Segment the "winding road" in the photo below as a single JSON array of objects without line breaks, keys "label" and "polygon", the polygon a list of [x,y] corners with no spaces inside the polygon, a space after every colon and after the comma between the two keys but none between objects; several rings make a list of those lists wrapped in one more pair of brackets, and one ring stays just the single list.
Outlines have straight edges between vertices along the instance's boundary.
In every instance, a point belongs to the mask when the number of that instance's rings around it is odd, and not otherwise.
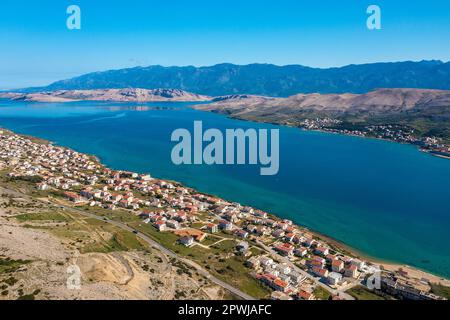
[{"label": "winding road", "polygon": [[[160,251],[166,255],[181,261],[186,264],[194,268],[200,274],[214,283],[224,288],[232,293],[237,296],[245,300],[256,300],[255,298],[247,294],[235,287],[217,278],[204,269],[196,263],[190,260],[181,257],[172,251],[168,249],[156,241],[144,234],[139,232],[135,235],[147,243],[152,247]],[[84,216],[108,223],[124,230],[131,232],[137,232],[136,230],[123,223],[116,221],[112,220],[83,211],[70,207],[59,205],[64,209]]]},{"label": "winding road", "polygon": [[342,290],[337,290],[330,287],[321,282],[319,278],[314,276],[303,270],[298,267],[287,258],[282,256],[277,253],[271,248],[267,246],[260,241],[255,241],[267,251],[269,252],[272,257],[283,262],[284,262],[292,268],[297,272],[310,279],[317,285],[321,287],[332,294],[346,300],[354,300],[356,299]]},{"label": "winding road", "polygon": [[[67,206],[59,204],[57,205],[48,200],[34,199],[48,205],[50,203],[63,209],[77,214],[113,225],[119,228],[133,233],[152,247],[158,250],[169,257],[179,260],[195,269],[198,273],[211,281],[229,291],[238,297],[245,300],[256,300],[255,298],[247,294],[235,287],[219,279],[211,274],[196,263],[188,259],[181,257],[148,236],[139,232],[123,223],[109,219]],[[7,188],[2,188],[19,197],[24,197],[29,198],[30,196],[21,192]]]}]

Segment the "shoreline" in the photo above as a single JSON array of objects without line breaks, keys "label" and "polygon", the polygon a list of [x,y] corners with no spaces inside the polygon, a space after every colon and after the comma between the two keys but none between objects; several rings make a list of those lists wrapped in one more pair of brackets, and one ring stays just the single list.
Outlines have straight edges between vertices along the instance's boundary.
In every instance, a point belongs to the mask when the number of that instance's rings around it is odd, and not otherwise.
[{"label": "shoreline", "polygon": [[414,266],[410,266],[399,262],[386,260],[384,259],[371,256],[338,240],[314,230],[307,229],[311,234],[321,239],[325,242],[334,246],[342,250],[359,259],[364,260],[375,265],[379,265],[381,267],[385,270],[394,272],[400,269],[407,272],[409,275],[419,279],[427,279],[431,283],[438,283],[442,284],[446,286],[450,286],[450,278],[445,277],[445,276],[432,273],[430,271],[424,270]]},{"label": "shoreline", "polygon": [[363,136],[359,135],[340,132],[329,131],[322,129],[309,129],[299,126],[260,120],[253,119],[253,120],[236,117],[234,117],[231,115],[218,112],[211,110],[207,110],[197,109],[194,105],[194,109],[203,112],[208,112],[220,115],[225,117],[229,119],[247,122],[253,122],[263,124],[268,124],[276,126],[286,127],[290,128],[297,129],[307,132],[316,132],[320,133],[340,135],[350,137],[354,137],[364,139],[371,139],[375,140],[388,142],[411,146],[416,148],[420,152],[425,153],[438,158],[450,160],[450,150],[448,155],[441,155],[437,153],[440,152],[435,150],[429,149],[425,149],[422,147],[411,142],[404,142],[386,138],[380,138],[372,136]]},{"label": "shoreline", "polygon": [[[414,266],[410,266],[399,262],[386,260],[381,258],[371,256],[339,240],[332,237],[311,229],[303,225],[297,224],[301,227],[307,230],[313,235],[324,240],[340,249],[345,251],[356,257],[367,261],[368,262],[379,265],[384,269],[390,271],[396,271],[400,269],[420,277],[425,279],[434,280],[431,282],[442,283],[450,287],[450,279],[445,276],[432,273]],[[391,139],[382,138],[367,136],[363,136],[338,132],[334,132],[321,129],[308,129],[292,125],[256,120],[248,120],[212,111],[195,109],[204,112],[212,112],[216,114],[224,116],[230,119],[248,122],[262,123],[302,130],[306,132],[315,132],[327,134],[333,134],[364,139],[370,139],[392,143],[396,143],[413,147],[419,152],[425,153],[438,158],[450,160],[450,156],[448,157],[432,153],[432,150],[426,150],[412,143],[396,141]],[[276,217],[280,217],[277,214],[272,214]]]},{"label": "shoreline", "polygon": [[[309,228],[297,222],[294,222],[295,225],[311,234],[313,236],[323,241],[333,247],[347,253],[353,257],[363,260],[375,265],[379,265],[383,270],[392,271],[397,271],[400,269],[407,272],[411,276],[418,279],[426,279],[431,283],[442,284],[446,286],[450,286],[450,278],[432,273],[429,271],[420,269],[416,267],[403,264],[393,261],[388,261],[381,258],[373,257],[339,240],[335,239],[330,236],[323,234],[318,231]],[[0,126],[0,131],[5,130],[28,139],[35,139],[41,143],[48,144],[75,151],[77,150],[58,144],[54,142],[37,137],[24,134],[15,133],[14,131]],[[158,177],[154,177],[155,179],[167,182],[171,182],[187,188],[204,195],[218,198],[230,202],[234,202],[221,197],[203,192],[200,190],[190,187],[189,184],[184,184],[177,181],[167,179]],[[81,153],[94,158],[104,168],[110,169],[108,166],[104,165],[96,155]],[[269,215],[279,219],[284,219],[278,214],[270,212]],[[251,206],[255,209],[259,209],[257,208]]]}]

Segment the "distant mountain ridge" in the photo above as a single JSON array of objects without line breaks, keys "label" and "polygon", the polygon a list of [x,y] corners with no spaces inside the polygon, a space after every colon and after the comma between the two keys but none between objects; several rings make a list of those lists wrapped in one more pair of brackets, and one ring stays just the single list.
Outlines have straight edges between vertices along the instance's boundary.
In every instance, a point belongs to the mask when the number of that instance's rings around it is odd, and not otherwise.
[{"label": "distant mountain ridge", "polygon": [[153,89],[149,90],[145,89],[127,89],[107,89],[85,90],[65,90],[49,91],[30,93],[16,93],[12,92],[4,93],[0,93],[0,98],[5,98],[18,101],[43,102],[60,102],[83,101],[105,101],[128,102],[158,102],[165,101],[198,102],[211,100],[211,97],[196,94],[177,89]]},{"label": "distant mountain ridge", "polygon": [[83,90],[116,88],[171,89],[178,89],[208,96],[216,96],[242,94],[260,95],[278,97],[286,97],[300,93],[364,93],[381,88],[416,88],[450,90],[450,62],[432,61],[379,63],[352,65],[336,68],[319,69],[297,65],[278,66],[270,64],[256,64],[244,65],[222,64],[206,67],[196,67],[192,66],[176,67],[150,66],[91,73],[74,78],[56,82],[46,87],[25,89],[26,92],[65,90]]}]

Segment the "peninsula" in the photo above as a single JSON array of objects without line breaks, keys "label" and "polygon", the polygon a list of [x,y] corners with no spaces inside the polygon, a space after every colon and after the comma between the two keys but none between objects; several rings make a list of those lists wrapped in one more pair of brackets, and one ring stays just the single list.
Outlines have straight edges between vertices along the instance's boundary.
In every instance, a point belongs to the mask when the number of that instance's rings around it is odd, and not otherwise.
[{"label": "peninsula", "polygon": [[207,96],[195,94],[181,90],[175,89],[151,89],[151,90],[135,88],[126,88],[122,89],[106,89],[84,90],[69,90],[47,91],[32,93],[18,93],[14,92],[0,93],[0,97],[17,101],[42,102],[61,102],[88,101],[105,101],[128,102],[162,102],[166,101],[193,102],[207,101],[212,99]]},{"label": "peninsula", "polygon": [[444,90],[409,89],[380,89],[364,94],[300,94],[285,98],[277,98],[248,95],[232,95],[215,98],[212,103],[195,106],[196,109],[218,113],[237,119],[278,124],[302,128],[308,130],[319,130],[329,132],[384,139],[417,145],[423,150],[442,157],[450,157],[450,91]]}]

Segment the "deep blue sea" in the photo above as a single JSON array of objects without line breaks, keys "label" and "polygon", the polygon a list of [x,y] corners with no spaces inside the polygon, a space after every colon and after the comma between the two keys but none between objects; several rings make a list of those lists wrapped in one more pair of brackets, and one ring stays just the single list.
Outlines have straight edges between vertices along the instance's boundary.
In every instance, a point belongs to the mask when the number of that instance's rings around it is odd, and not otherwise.
[{"label": "deep blue sea", "polygon": [[[450,160],[438,158],[421,152],[412,146],[371,139],[304,131],[298,129],[234,120],[215,114],[192,110],[187,103],[152,103],[144,104],[93,102],[53,104],[0,101],[0,126],[22,133],[44,138],[61,145],[98,156],[104,164],[113,168],[149,173],[156,177],[175,180],[201,191],[262,209],[334,238],[370,256],[389,261],[408,264],[450,278]],[[192,128],[194,120],[202,120],[205,128],[229,129],[234,128],[280,128],[280,173],[275,176],[260,176],[258,166],[210,166],[204,165],[176,166],[171,163],[171,150],[174,145],[170,140],[172,130],[179,128]]]}]

